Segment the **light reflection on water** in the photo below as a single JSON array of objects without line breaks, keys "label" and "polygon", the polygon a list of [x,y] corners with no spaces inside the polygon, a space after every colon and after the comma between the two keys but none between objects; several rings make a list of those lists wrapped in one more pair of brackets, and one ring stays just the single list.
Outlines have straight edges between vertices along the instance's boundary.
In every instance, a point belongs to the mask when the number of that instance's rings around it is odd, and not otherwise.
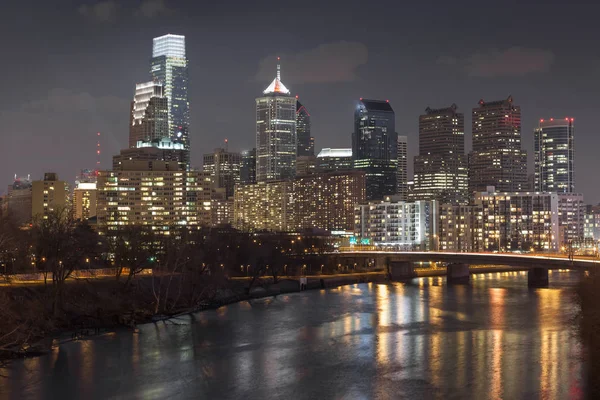
[{"label": "light reflection on water", "polygon": [[308,399],[321,398],[482,398],[582,398],[582,386],[579,342],[572,328],[575,309],[572,293],[578,274],[569,272],[551,273],[549,289],[527,289],[527,274],[510,272],[474,275],[470,285],[447,286],[443,278],[419,278],[410,283],[352,285],[330,290],[310,291],[237,304],[212,311],[181,317],[176,320],[141,326],[139,333],[124,331],[90,340],[64,344],[47,356],[16,362],[9,372],[9,379],[0,382],[0,398],[22,399],[79,398],[185,398],[253,399],[272,398]]}]

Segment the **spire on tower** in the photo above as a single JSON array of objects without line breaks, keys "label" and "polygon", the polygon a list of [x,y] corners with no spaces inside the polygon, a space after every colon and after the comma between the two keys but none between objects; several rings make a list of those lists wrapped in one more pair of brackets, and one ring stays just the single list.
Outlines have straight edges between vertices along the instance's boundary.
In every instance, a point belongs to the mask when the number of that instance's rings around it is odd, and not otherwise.
[{"label": "spire on tower", "polygon": [[281,81],[281,70],[279,60],[280,62],[280,57],[277,57],[278,62],[277,65],[277,80]]}]

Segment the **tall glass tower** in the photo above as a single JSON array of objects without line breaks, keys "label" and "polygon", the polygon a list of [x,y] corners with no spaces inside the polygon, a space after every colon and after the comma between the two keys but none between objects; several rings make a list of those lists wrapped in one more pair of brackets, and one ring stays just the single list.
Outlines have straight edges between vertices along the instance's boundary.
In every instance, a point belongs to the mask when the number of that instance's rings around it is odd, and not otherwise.
[{"label": "tall glass tower", "polygon": [[360,99],[354,114],[354,130],[352,138],[352,152],[354,168],[366,172],[366,194],[367,200],[381,200],[386,196],[395,195],[397,191],[398,135],[395,129],[395,114],[388,101]]},{"label": "tall glass tower", "polygon": [[280,65],[277,65],[277,76],[263,92],[263,96],[256,98],[256,178],[257,182],[286,179],[294,177],[296,170],[297,139],[296,132],[296,112],[297,100],[281,82]]},{"label": "tall glass tower", "polygon": [[548,120],[540,119],[539,126],[534,131],[535,172],[534,179],[535,191],[546,192],[571,193],[574,192],[574,118],[556,119],[552,118]]},{"label": "tall glass tower", "polygon": [[153,39],[153,51],[151,63],[151,74],[153,81],[163,84],[164,90],[164,95],[167,99],[168,103],[168,114],[169,136],[173,143],[181,143],[188,152],[190,148],[189,130],[188,72],[188,62],[186,58],[185,45],[185,36],[169,34]]},{"label": "tall glass tower", "polygon": [[297,157],[308,156],[314,156],[314,137],[311,136],[311,118],[305,106],[298,101],[297,102],[296,112],[297,148]]}]

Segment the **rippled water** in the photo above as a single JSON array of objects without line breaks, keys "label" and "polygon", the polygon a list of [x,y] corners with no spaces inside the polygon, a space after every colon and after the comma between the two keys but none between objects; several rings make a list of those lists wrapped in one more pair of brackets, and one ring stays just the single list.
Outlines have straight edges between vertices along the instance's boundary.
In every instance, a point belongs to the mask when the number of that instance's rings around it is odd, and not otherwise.
[{"label": "rippled water", "polygon": [[475,274],[470,285],[447,286],[444,278],[419,278],[407,284],[360,284],[331,290],[311,291],[246,302],[165,322],[140,326],[139,333],[123,331],[92,339],[65,344],[47,356],[17,362],[9,372],[9,379],[0,380],[0,398],[28,399],[108,398],[121,399],[400,399],[576,398],[583,398],[582,367],[579,342],[572,326],[576,308],[572,292],[578,276],[573,272],[551,273],[549,289],[528,289],[526,273]]}]

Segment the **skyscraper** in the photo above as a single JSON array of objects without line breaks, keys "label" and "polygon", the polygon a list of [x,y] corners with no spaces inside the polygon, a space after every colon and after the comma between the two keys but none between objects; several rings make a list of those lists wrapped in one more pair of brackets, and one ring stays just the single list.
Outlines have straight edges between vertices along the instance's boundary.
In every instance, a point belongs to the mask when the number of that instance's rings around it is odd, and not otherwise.
[{"label": "skyscraper", "polygon": [[65,181],[60,181],[56,173],[49,172],[44,174],[44,180],[32,181],[32,218],[47,218],[48,214],[53,211],[57,211],[67,206],[69,197],[68,186]]},{"label": "skyscraper", "polygon": [[398,136],[398,144],[397,148],[398,156],[397,183],[397,194],[401,200],[407,200],[408,194],[408,190],[407,153],[407,136]]},{"label": "skyscraper", "polygon": [[311,136],[311,118],[305,106],[298,101],[296,102],[296,121],[297,143],[297,157],[308,156],[314,156],[314,137]]},{"label": "skyscraper", "polygon": [[167,99],[168,105],[168,130],[170,139],[175,143],[179,143],[183,144],[185,149],[189,151],[190,146],[189,133],[189,112],[188,89],[188,62],[186,58],[185,43],[185,36],[169,34],[153,39],[153,51],[151,63],[151,75],[154,82],[158,82],[164,86],[164,95]]},{"label": "skyscraper", "polygon": [[520,107],[513,104],[513,99],[510,95],[506,100],[489,102],[479,101],[479,106],[473,109],[472,114],[473,149],[469,156],[469,189],[471,194],[476,191],[485,191],[488,186],[494,186],[497,192],[517,192],[523,190],[527,184],[527,158],[526,151],[521,149],[521,112]]},{"label": "skyscraper", "polygon": [[395,130],[395,114],[388,101],[361,99],[355,111],[354,120],[354,130],[352,138],[352,152],[354,168],[366,172],[366,194],[367,200],[380,200],[389,195],[395,195],[397,188],[397,146],[398,136]]},{"label": "skyscraper", "polygon": [[353,168],[352,152],[352,148],[338,148],[334,149],[330,148],[323,148],[317,156],[316,166],[315,169],[319,172],[328,172],[344,170],[348,170]]},{"label": "skyscraper", "polygon": [[256,98],[256,155],[257,159],[256,176],[258,182],[291,178],[295,176],[297,144],[296,127],[296,98],[290,95],[289,91],[281,81],[280,66],[278,63],[276,77],[272,82],[263,92],[264,96]]},{"label": "skyscraper", "polygon": [[252,184],[256,183],[256,150],[254,147],[252,150],[248,150],[242,151],[241,155],[240,178],[240,184]]},{"label": "skyscraper", "polygon": [[135,148],[138,141],[152,141],[170,137],[169,133],[168,114],[168,99],[164,96],[162,84],[155,82],[144,82],[136,85],[135,93],[131,108],[129,142],[129,148]]},{"label": "skyscraper", "polygon": [[204,171],[210,173],[214,189],[223,188],[225,189],[225,197],[227,198],[234,195],[234,185],[240,182],[240,169],[241,157],[240,153],[230,152],[222,148],[216,148],[213,153],[204,154],[203,159],[203,167]]},{"label": "skyscraper", "polygon": [[419,116],[419,155],[414,158],[414,181],[413,198],[419,200],[437,200],[443,204],[468,204],[468,182],[467,161],[465,156],[464,137],[464,114],[457,112],[457,106],[453,103],[450,107],[441,109],[432,109],[428,107],[423,115]]},{"label": "skyscraper", "polygon": [[535,163],[534,182],[535,191],[548,192],[569,193],[574,192],[574,118],[554,119],[552,118],[548,120],[540,120],[539,125],[534,131],[534,141]]}]

